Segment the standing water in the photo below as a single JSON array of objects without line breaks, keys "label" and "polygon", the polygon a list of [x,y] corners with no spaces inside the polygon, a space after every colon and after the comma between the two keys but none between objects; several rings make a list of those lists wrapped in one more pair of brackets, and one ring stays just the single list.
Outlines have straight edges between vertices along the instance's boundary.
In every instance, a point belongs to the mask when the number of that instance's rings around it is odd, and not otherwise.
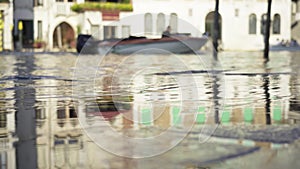
[{"label": "standing water", "polygon": [[285,52],[270,53],[270,61],[265,64],[261,52],[224,52],[219,54],[219,62],[217,66],[210,60],[213,58],[203,55],[141,55],[129,56],[109,55],[101,60],[92,55],[80,56],[70,53],[13,53],[0,56],[0,147],[1,168],[160,168],[296,168],[300,165],[299,158],[300,116],[300,82],[299,53]]}]

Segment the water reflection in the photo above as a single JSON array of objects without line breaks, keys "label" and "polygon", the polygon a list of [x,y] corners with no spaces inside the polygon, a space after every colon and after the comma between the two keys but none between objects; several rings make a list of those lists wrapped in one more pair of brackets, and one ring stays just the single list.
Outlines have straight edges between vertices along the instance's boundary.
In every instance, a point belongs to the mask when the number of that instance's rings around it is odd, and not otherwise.
[{"label": "water reflection", "polygon": [[33,86],[34,82],[31,78],[31,75],[34,70],[35,66],[34,59],[33,55],[23,55],[22,57],[18,57],[16,61],[17,61],[17,65],[15,68],[16,74],[17,72],[17,77],[24,77],[22,78],[16,78],[14,81],[15,87],[15,101],[16,99],[15,105],[16,109],[15,116],[15,127],[16,127],[15,131],[17,136],[18,136],[18,140],[15,144],[16,158],[17,163],[16,164],[16,168],[37,168],[37,160],[36,137],[36,126],[34,105],[35,103],[35,94],[36,92]]},{"label": "water reflection", "polygon": [[[155,72],[143,74],[136,76],[130,81],[126,81],[122,78],[115,78],[111,76],[119,63],[123,62],[126,58],[113,55],[102,63],[101,67],[92,69],[97,69],[97,74],[93,75],[95,87],[91,88],[89,82],[82,82],[80,87],[83,95],[77,96],[72,95],[72,83],[77,80],[72,76],[77,56],[70,54],[53,55],[49,54],[33,55],[8,55],[0,57],[0,155],[2,168],[150,168],[162,166],[169,168],[179,168],[208,166],[215,160],[225,159],[238,154],[257,151],[256,147],[277,147],[273,142],[261,140],[261,141],[215,138],[205,145],[199,144],[198,140],[199,129],[205,124],[218,124],[228,126],[257,126],[270,124],[274,127],[299,124],[300,118],[299,114],[300,86],[299,76],[300,72],[298,65],[300,61],[297,53],[272,53],[269,63],[265,65],[261,62],[260,55],[255,53],[221,53],[219,57],[225,72],[217,72],[215,76],[200,72],[194,72],[193,76],[197,84],[198,98],[182,108],[180,104],[181,92],[174,76],[179,76],[183,78],[191,75],[183,72],[178,71],[176,75],[169,76]],[[155,157],[137,160],[118,157],[99,148],[82,129],[78,117],[78,112],[84,113],[87,125],[93,126],[102,122],[111,126],[117,132],[130,137],[145,138],[159,135],[174,126],[172,132],[176,134],[183,131],[185,127],[195,124],[191,132],[181,144],[165,154]],[[184,55],[180,58],[187,61],[194,70],[203,70],[202,65],[194,65],[192,56]],[[183,112],[190,104],[197,104],[197,113]],[[110,146],[121,145],[126,145],[122,140],[111,140]],[[158,63],[169,64],[161,57]],[[150,152],[156,146],[144,148]],[[143,66],[132,61],[132,66]],[[130,151],[134,154],[137,149],[125,150]],[[226,142],[236,143],[229,146]]]}]

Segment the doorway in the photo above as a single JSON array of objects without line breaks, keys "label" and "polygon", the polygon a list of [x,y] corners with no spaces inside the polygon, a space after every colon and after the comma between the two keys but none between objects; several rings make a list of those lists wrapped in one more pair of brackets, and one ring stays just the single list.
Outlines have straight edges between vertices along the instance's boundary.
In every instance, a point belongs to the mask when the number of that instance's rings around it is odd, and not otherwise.
[{"label": "doorway", "polygon": [[[215,12],[213,11],[211,12],[209,12],[206,17],[205,20],[205,31],[208,35],[208,36],[212,37],[214,36],[213,32],[214,28],[214,20]],[[218,12],[219,18],[219,27],[220,25],[219,29],[220,28],[218,32],[218,39],[221,40],[222,38],[222,18],[220,14]]]},{"label": "doorway", "polygon": [[53,34],[53,47],[56,48],[61,48],[59,49],[65,48],[63,49],[71,48],[75,48],[75,33],[73,29],[68,23],[64,22],[63,22],[56,26],[56,27]]}]

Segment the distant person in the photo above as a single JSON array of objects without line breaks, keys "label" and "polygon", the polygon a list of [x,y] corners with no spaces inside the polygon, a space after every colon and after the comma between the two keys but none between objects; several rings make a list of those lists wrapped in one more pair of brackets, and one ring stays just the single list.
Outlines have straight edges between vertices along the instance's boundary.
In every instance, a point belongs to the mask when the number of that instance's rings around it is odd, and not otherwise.
[{"label": "distant person", "polygon": [[209,32],[205,32],[201,35],[204,37],[209,37]]},{"label": "distant person", "polygon": [[282,39],[280,44],[282,45],[280,46],[286,46],[286,41],[285,43],[284,39]]},{"label": "distant person", "polygon": [[168,26],[166,30],[163,32],[162,37],[169,37],[171,34],[171,26]]},{"label": "distant person", "polygon": [[294,39],[292,39],[290,45],[290,46],[297,47],[299,46],[298,42]]}]

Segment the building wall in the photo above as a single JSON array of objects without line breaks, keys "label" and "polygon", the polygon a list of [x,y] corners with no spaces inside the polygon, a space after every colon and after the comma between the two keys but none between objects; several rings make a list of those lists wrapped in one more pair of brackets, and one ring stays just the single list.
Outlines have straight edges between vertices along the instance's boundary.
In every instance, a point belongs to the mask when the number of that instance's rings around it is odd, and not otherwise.
[{"label": "building wall", "polygon": [[[259,0],[220,0],[219,10],[222,20],[222,29],[221,27],[222,35],[222,48],[226,50],[252,50],[263,49],[263,35],[260,34],[260,27],[261,15],[267,12],[267,1]],[[201,1],[197,0],[191,0],[187,1],[183,0],[168,0],[164,1],[150,0],[139,1],[137,0],[133,0],[134,10],[133,14],[141,14],[149,12],[154,14],[161,13],[168,15],[171,13],[176,13],[180,19],[192,25],[197,30],[190,29],[189,31],[195,36],[200,36],[205,30],[205,18],[209,12],[214,11],[214,6],[215,4],[213,0],[205,0]],[[271,18],[273,19],[274,14],[278,13],[281,17],[281,33],[278,35],[271,34],[270,40],[271,44],[277,43],[277,39],[290,40],[290,28],[291,22],[290,18],[291,8],[291,2],[288,0],[276,0],[278,1],[273,1]],[[249,35],[248,30],[249,15],[253,13],[256,14],[257,20],[257,33],[254,35]],[[186,26],[179,25],[178,32],[187,32]],[[154,15],[153,19],[155,24],[156,19]],[[166,18],[167,25],[169,18]]]},{"label": "building wall", "polygon": [[13,25],[13,8],[12,1],[9,3],[0,3],[0,11],[3,11],[4,22],[3,33],[3,50],[12,50],[13,48],[12,34],[11,29]]},{"label": "building wall", "polygon": [[[29,48],[32,46],[33,42],[33,37],[34,31],[33,26],[34,26],[33,22],[34,18],[33,6],[34,2],[33,0],[13,0],[14,9],[14,13],[13,18],[14,16],[14,33],[13,31],[14,39],[14,46],[16,50],[20,50],[24,47]],[[18,23],[19,23],[22,22],[23,28],[22,26],[22,30],[17,30],[20,29]],[[18,39],[22,38],[22,44],[20,40]],[[22,33],[22,37],[20,36]]]},{"label": "building wall", "polygon": [[[162,1],[156,0],[132,0],[134,12],[120,12],[120,21],[103,21],[101,11],[87,11],[82,14],[72,12],[69,8],[74,3],[64,2],[57,2],[54,0],[44,1],[43,7],[35,7],[35,29],[37,29],[37,20],[43,20],[43,38],[47,43],[50,50],[53,46],[53,33],[56,26],[62,22],[67,22],[73,28],[76,33],[96,34],[101,39],[103,39],[104,26],[117,26],[116,35],[118,38],[122,38],[122,26],[129,26],[131,35],[141,36],[145,35],[144,17],[145,13],[151,13],[153,22],[152,27],[153,32],[146,36],[161,37],[162,30],[157,31],[157,17],[159,13],[163,13],[165,17],[165,21],[164,28],[170,24],[170,14],[175,13],[178,17],[178,27],[177,32],[184,33],[190,33],[194,36],[201,36],[205,31],[205,22],[207,14],[214,11],[215,0],[166,0]],[[220,0],[219,12],[222,19],[222,28],[221,47],[225,50],[256,50],[263,49],[264,45],[263,40],[263,36],[260,32],[261,21],[261,17],[267,10],[267,0]],[[272,12],[271,16],[273,21],[274,14],[279,14],[281,18],[281,33],[277,35],[272,34],[272,29],[271,32],[270,43],[275,44],[282,40],[291,40],[291,32],[290,28],[291,24],[291,4],[290,0],[275,0],[272,5]],[[248,34],[249,20],[249,15],[253,13],[257,16],[256,34],[252,35]],[[37,37],[37,31],[35,31],[35,40]],[[76,32],[79,27],[81,32]],[[83,0],[78,1],[76,2],[83,2]]]},{"label": "building wall", "polygon": [[38,38],[38,21],[42,21],[42,41],[46,42],[47,47],[45,47],[49,50],[53,50],[53,36],[55,28],[60,24],[64,22],[71,26],[76,36],[77,32],[77,27],[81,24],[79,24],[82,20],[81,14],[79,14],[72,12],[70,8],[72,4],[75,4],[72,2],[56,2],[56,0],[51,0],[47,1],[43,1],[43,5],[38,6],[34,7],[34,27],[36,31],[34,33],[34,39],[37,40]]},{"label": "building wall", "polygon": [[299,1],[297,2],[293,2],[292,5],[292,24],[297,24],[292,28],[291,33],[292,38],[298,41],[299,43],[300,41],[300,22],[299,24],[300,18],[300,3]]}]

